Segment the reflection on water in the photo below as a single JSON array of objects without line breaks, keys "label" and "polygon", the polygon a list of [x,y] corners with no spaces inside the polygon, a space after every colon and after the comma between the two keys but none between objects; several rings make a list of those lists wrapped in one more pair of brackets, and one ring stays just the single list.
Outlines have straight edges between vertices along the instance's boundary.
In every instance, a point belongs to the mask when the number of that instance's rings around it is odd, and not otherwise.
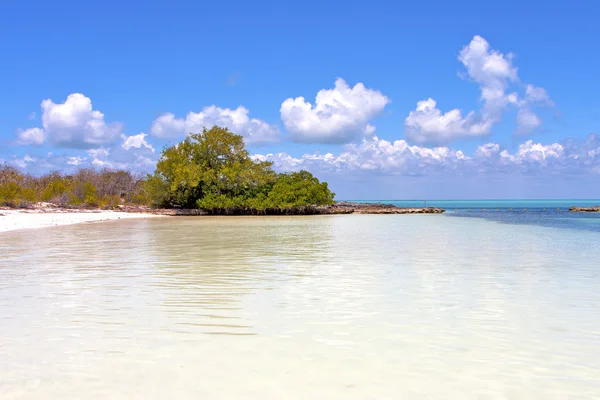
[{"label": "reflection on water", "polygon": [[272,399],[521,398],[600,398],[600,267],[600,233],[535,226],[498,224],[481,219],[440,216],[352,216],[309,217],[183,218],[120,221],[0,234],[0,399],[25,398],[148,399],[247,398]]},{"label": "reflection on water", "polygon": [[[326,262],[326,250],[331,242],[331,226],[314,219],[299,221],[292,219],[265,220],[257,219],[242,219],[216,218],[207,223],[199,224],[197,219],[182,220],[172,225],[163,224],[161,229],[152,230],[150,240],[154,244],[147,250],[156,269],[153,274],[158,279],[150,286],[164,294],[165,298],[161,304],[169,314],[172,321],[183,332],[197,333],[246,335],[255,334],[250,321],[244,321],[240,314],[242,297],[255,293],[259,290],[270,290],[282,279],[293,278],[302,274],[307,266]],[[298,268],[283,278],[277,271],[284,258],[291,259]],[[184,240],[174,239],[180,236],[182,231],[188,231]],[[316,228],[315,234],[307,235],[307,229]],[[169,242],[169,247],[160,245]]]}]

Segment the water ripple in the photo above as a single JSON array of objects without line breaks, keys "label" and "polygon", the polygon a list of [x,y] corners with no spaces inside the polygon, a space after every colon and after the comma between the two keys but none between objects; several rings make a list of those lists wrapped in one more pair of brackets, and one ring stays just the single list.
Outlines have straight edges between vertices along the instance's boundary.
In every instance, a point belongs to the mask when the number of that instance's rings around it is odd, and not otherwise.
[{"label": "water ripple", "polygon": [[157,399],[173,396],[180,398],[444,398],[451,393],[460,393],[460,398],[592,399],[600,397],[600,321],[597,317],[600,304],[600,232],[528,225],[498,224],[485,219],[438,216],[358,216],[293,218],[182,218],[113,222],[83,226],[69,226],[0,235],[0,398],[121,398]]}]

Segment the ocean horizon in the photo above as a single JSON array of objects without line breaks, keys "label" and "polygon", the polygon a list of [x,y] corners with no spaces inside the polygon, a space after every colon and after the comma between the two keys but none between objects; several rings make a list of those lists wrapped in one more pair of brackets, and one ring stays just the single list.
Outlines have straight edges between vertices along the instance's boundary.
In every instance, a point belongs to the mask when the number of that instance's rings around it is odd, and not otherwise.
[{"label": "ocean horizon", "polygon": [[336,199],[336,201],[342,201],[362,203],[375,203],[392,204],[400,207],[417,207],[422,206],[426,203],[427,206],[446,208],[472,208],[482,206],[486,206],[490,208],[514,208],[523,205],[528,205],[537,208],[557,207],[566,208],[574,206],[579,207],[588,207],[600,205],[600,199]]}]

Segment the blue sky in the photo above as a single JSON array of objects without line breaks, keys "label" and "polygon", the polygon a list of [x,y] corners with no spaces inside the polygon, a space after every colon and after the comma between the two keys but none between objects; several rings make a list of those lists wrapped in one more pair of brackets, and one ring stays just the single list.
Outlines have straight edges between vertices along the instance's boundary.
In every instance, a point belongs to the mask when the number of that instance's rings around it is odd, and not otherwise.
[{"label": "blue sky", "polygon": [[595,137],[600,124],[599,78],[600,26],[594,18],[600,13],[600,6],[591,1],[560,2],[411,2],[374,1],[320,2],[203,2],[181,1],[125,2],[23,1],[5,3],[0,18],[0,80],[2,117],[0,121],[0,158],[33,173],[88,166],[151,170],[163,146],[183,139],[186,133],[217,122],[244,136],[252,153],[258,158],[271,160],[280,172],[303,168],[328,181],[340,198],[600,198],[600,140]]}]

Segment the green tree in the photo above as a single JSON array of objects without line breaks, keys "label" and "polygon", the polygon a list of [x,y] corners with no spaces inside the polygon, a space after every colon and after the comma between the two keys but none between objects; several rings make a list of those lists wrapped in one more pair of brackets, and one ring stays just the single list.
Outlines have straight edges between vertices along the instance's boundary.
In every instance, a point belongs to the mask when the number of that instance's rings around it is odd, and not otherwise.
[{"label": "green tree", "polygon": [[68,195],[70,190],[69,183],[66,179],[59,175],[55,175],[49,182],[43,190],[41,194],[41,199],[44,201],[48,201],[63,202],[62,198],[67,195]]},{"label": "green tree", "polygon": [[271,162],[253,160],[245,148],[242,136],[234,134],[225,128],[215,126],[198,134],[190,134],[183,142],[163,149],[154,174],[146,178],[145,191],[154,206],[168,206],[195,207],[215,211],[229,209],[254,209],[258,210],[290,208],[312,205],[324,205],[333,203],[334,194],[328,190],[327,183],[323,183],[306,171],[278,175],[273,171]]},{"label": "green tree", "polygon": [[313,205],[328,205],[333,204],[335,194],[330,191],[326,182],[321,182],[309,172],[303,170],[284,174],[279,174],[277,180],[268,195],[268,202],[269,208],[280,208],[299,207]]},{"label": "green tree", "polygon": [[153,176],[147,178],[146,189],[154,204],[175,205],[191,207],[213,208],[220,203],[214,199],[228,199],[227,206],[241,206],[244,199],[250,198],[265,190],[265,186],[274,182],[276,175],[269,162],[259,162],[252,160],[245,149],[242,136],[234,134],[227,129],[214,126],[209,130],[205,128],[201,134],[191,134],[182,142],[164,149]]}]

